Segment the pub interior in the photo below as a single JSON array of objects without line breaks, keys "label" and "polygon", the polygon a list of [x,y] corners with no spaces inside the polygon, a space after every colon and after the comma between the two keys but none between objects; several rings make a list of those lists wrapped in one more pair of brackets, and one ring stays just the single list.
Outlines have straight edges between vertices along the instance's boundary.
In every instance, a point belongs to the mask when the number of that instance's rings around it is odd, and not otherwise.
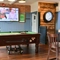
[{"label": "pub interior", "polygon": [[[31,0],[33,1],[29,0],[0,0],[0,60],[56,60],[54,59],[58,60],[60,59],[59,57],[59,53],[60,41],[59,43],[60,37],[60,2],[59,0],[55,1],[57,0],[42,0],[44,1],[40,0]],[[21,3],[20,1],[25,1]],[[52,46],[53,44],[53,48]]]}]

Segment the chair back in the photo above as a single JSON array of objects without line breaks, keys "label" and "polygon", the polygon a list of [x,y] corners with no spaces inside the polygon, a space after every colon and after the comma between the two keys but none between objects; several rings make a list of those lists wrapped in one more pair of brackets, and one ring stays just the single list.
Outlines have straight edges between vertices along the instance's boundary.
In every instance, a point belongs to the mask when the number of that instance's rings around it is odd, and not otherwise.
[{"label": "chair back", "polygon": [[52,34],[48,32],[47,35],[48,39],[48,43],[51,47],[52,44],[56,46],[57,44],[57,39],[58,35],[56,34]]}]

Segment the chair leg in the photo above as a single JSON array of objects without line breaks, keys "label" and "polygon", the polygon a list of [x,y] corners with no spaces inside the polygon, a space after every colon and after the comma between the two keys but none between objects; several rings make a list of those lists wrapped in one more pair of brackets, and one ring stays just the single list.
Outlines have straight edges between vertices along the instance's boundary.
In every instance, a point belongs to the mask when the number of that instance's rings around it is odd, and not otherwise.
[{"label": "chair leg", "polygon": [[47,60],[49,60],[50,51],[50,47],[49,46],[48,53]]},{"label": "chair leg", "polygon": [[59,48],[57,46],[56,51],[56,60],[59,60]]}]

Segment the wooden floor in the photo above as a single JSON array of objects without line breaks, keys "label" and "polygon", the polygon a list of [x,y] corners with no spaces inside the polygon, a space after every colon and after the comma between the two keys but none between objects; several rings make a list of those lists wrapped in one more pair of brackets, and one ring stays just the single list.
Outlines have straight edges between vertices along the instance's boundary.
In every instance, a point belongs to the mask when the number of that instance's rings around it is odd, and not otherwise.
[{"label": "wooden floor", "polygon": [[[35,54],[35,45],[33,44],[34,45],[30,45],[29,49],[29,53],[27,53],[26,46],[23,46],[23,49],[24,53],[22,54],[17,53],[13,52],[12,51],[10,56],[7,51],[5,45],[4,47],[0,47],[0,60],[46,60],[47,58],[48,46],[49,45],[41,45],[43,44],[39,45],[39,50],[38,54]],[[51,58],[55,57],[55,54],[51,52],[50,58]]]}]

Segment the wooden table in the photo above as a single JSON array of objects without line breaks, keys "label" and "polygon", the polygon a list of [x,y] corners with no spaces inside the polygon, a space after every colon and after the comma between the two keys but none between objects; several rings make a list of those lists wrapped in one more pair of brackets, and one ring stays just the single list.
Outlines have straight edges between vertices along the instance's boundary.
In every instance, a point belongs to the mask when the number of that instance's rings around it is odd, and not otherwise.
[{"label": "wooden table", "polygon": [[22,33],[18,32],[20,33],[15,32],[17,33],[0,33],[0,46],[5,46],[12,45],[16,45],[23,44],[21,45],[26,44],[28,48],[29,44],[35,43],[36,49],[36,54],[38,51],[38,45],[40,41],[40,34],[38,33],[30,32]]}]

